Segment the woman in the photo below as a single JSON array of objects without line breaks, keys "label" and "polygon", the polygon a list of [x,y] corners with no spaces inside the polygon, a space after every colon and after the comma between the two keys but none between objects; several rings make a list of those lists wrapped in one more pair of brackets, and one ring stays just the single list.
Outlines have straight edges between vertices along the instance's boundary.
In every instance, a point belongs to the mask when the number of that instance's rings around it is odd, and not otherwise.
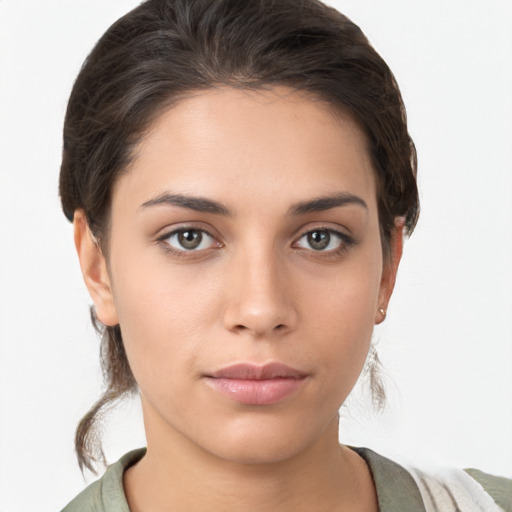
[{"label": "woman", "polygon": [[[90,468],[103,456],[95,437],[95,420],[103,408],[126,393],[140,393],[148,448],[129,453],[64,510],[476,510],[498,510],[505,505],[506,481],[480,473],[454,472],[434,480],[418,471],[408,471],[370,451],[338,445],[338,412],[362,372],[369,353],[373,325],[384,321],[402,252],[403,235],[412,233],[418,216],[415,149],[407,131],[404,107],[392,73],[352,22],[318,2],[154,0],[145,2],[110,28],[90,55],[75,84],[66,115],[60,189],[64,212],[75,225],[75,241],[84,279],[94,303],[93,318],[102,334],[107,392],[78,425],[76,443],[80,466]],[[373,378],[376,399],[383,392]]]}]

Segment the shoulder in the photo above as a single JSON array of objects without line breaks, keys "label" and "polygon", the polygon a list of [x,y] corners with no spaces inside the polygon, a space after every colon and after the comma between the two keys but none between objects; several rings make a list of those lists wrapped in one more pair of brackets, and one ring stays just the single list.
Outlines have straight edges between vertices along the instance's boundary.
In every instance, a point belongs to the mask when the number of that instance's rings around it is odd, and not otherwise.
[{"label": "shoulder", "polygon": [[427,471],[403,466],[366,448],[355,448],[356,452],[365,459],[372,473],[377,491],[380,508],[381,512],[415,511],[422,512],[448,512],[452,511],[471,512],[478,510],[485,512],[512,512],[512,480],[506,478],[494,476],[475,469],[462,470],[454,469],[431,470]]},{"label": "shoulder", "polygon": [[502,477],[489,474],[476,469],[465,469],[465,472],[481,485],[484,490],[491,496],[498,505],[500,505],[505,512],[512,512],[512,479]]},{"label": "shoulder", "polygon": [[124,492],[123,483],[123,474],[126,469],[140,460],[146,452],[146,448],[130,451],[118,461],[108,467],[102,478],[92,483],[69,503],[61,512],[130,512]]},{"label": "shoulder", "polygon": [[512,512],[512,480],[505,478],[491,475],[478,470],[445,469],[427,472],[415,468],[409,470],[419,487],[425,502],[427,510],[459,510],[464,511],[481,510],[487,512]]}]

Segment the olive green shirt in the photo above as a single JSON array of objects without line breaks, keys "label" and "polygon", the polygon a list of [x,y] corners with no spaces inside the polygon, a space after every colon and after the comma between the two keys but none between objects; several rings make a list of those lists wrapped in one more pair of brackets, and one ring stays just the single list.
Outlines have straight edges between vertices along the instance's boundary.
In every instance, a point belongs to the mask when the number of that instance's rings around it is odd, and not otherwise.
[{"label": "olive green shirt", "polygon": [[[421,471],[408,470],[396,463],[366,448],[352,448],[365,460],[371,471],[376,488],[380,512],[428,512],[432,511],[447,512],[455,511],[488,512],[501,511],[512,512],[512,480],[487,474],[480,471],[471,469],[448,474],[444,480],[438,480]],[[123,486],[123,474],[126,469],[140,460],[145,454],[146,449],[138,449],[128,453],[113,465],[109,466],[102,478],[93,483],[65,507],[61,512],[130,512],[126,499]]]}]

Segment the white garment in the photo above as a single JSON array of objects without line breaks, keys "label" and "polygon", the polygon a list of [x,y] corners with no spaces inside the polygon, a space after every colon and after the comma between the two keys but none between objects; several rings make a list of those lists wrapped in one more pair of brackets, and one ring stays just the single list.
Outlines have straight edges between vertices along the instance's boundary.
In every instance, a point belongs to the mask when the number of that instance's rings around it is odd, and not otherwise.
[{"label": "white garment", "polygon": [[498,505],[494,501],[479,483],[462,470],[455,469],[445,470],[428,474],[413,468],[407,468],[420,490],[424,503],[427,512],[503,512],[502,508]]}]

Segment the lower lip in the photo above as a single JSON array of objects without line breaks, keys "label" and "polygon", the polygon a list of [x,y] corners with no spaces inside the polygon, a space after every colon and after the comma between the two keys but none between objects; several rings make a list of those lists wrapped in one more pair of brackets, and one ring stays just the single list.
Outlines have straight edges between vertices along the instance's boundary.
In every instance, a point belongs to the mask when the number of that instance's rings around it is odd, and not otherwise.
[{"label": "lower lip", "polygon": [[233,379],[221,378],[208,378],[207,381],[212,388],[224,395],[242,404],[257,405],[270,405],[281,401],[288,397],[298,390],[304,382],[305,378],[278,378],[259,380]]}]

